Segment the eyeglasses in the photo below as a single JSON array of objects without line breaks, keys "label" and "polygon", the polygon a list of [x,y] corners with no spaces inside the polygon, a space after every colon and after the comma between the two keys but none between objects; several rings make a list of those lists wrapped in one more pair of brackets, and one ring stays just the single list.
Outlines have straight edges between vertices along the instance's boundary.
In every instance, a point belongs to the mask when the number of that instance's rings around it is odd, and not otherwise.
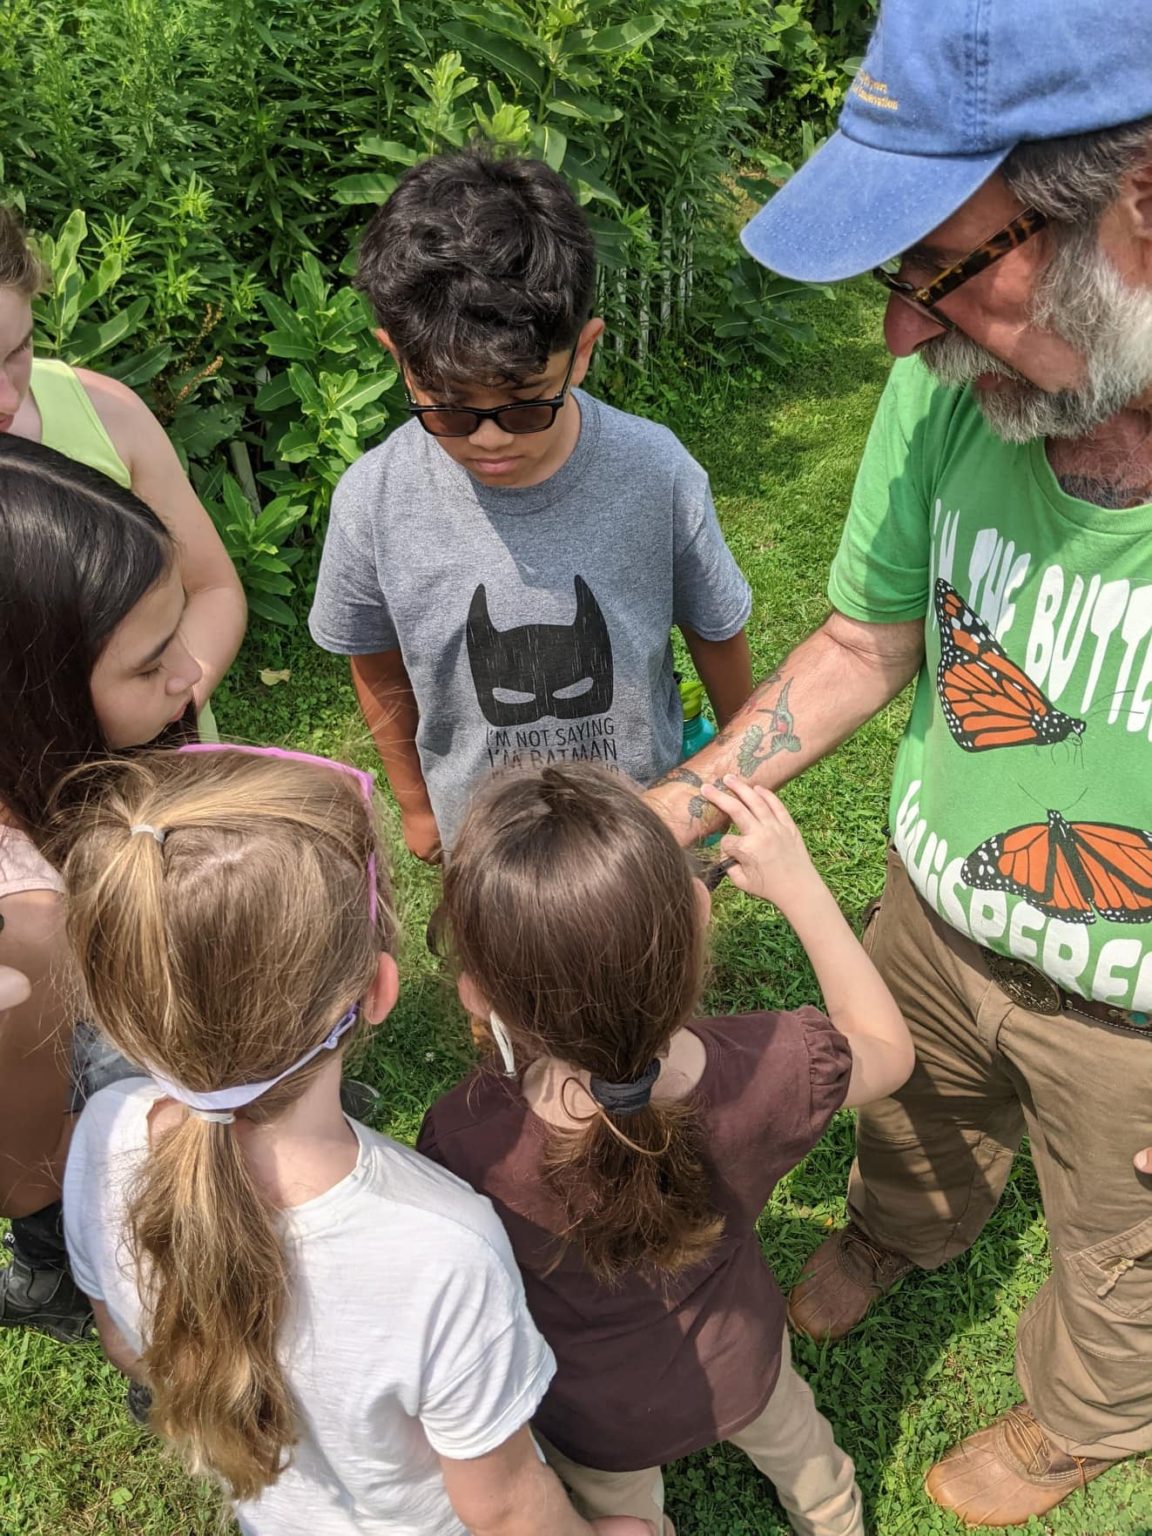
[{"label": "eyeglasses", "polygon": [[1016,249],[1046,226],[1048,217],[1038,209],[1030,206],[965,257],[942,270],[927,284],[921,286],[899,279],[896,275],[904,258],[899,257],[872,270],[872,276],[911,307],[945,330],[957,331],[956,324],[936,309],[938,303],[965,283]]},{"label": "eyeglasses", "polygon": [[565,402],[579,344],[578,340],[570,355],[565,376],[559,393],[550,399],[524,402],[511,402],[491,409],[478,409],[416,404],[407,388],[409,412],[418,418],[425,431],[434,436],[449,438],[464,438],[473,435],[484,420],[493,420],[509,434],[522,435],[546,431],[551,427]]},{"label": "eyeglasses", "polygon": [[[329,758],[269,746],[265,747],[226,743],[195,742],[175,749],[182,754],[234,752],[299,762],[321,767],[350,776],[357,784],[368,808],[372,808],[375,789],[374,777],[368,772]],[[370,924],[374,926],[377,920],[379,899],[376,857],[374,851],[367,860],[368,900]]]}]

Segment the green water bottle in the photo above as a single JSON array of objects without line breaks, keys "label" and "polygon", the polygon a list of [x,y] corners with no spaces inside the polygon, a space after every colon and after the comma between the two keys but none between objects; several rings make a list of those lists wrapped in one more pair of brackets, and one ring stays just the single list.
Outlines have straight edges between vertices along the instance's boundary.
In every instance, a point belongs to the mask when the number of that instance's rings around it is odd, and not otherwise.
[{"label": "green water bottle", "polygon": [[682,762],[693,756],[715,738],[717,731],[713,723],[703,712],[705,692],[703,685],[698,680],[679,678],[678,682],[683,714]]}]

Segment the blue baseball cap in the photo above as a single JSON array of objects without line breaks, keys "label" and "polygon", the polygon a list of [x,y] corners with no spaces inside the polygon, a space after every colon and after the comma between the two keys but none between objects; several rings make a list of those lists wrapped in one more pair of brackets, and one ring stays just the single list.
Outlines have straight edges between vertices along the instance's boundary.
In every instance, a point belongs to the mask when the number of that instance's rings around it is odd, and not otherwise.
[{"label": "blue baseball cap", "polygon": [[911,247],[955,212],[1003,162],[1016,144],[1100,130],[1152,116],[1152,0],[883,0],[865,58],[849,89],[836,132],[745,227],[741,239],[754,258],[781,275],[806,281],[832,282],[867,271]]}]

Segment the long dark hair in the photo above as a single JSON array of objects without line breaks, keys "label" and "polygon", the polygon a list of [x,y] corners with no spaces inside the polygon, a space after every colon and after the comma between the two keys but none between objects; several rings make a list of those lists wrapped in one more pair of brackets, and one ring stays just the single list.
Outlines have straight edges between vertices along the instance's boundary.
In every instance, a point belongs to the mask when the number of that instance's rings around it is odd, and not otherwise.
[{"label": "long dark hair", "polygon": [[[635,1082],[692,1014],[699,998],[706,960],[705,927],[687,858],[665,825],[625,780],[581,765],[561,765],[502,778],[476,798],[446,869],[442,910],[454,957],[503,1021],[522,1063],[544,1054],[612,1083]],[[565,1212],[567,1238],[595,1275],[609,1282],[633,1269],[675,1274],[707,1255],[724,1225],[714,1208],[699,1122],[692,1101],[653,1097],[645,1107],[623,1116],[589,1101],[583,1130],[550,1133],[544,1176]]]},{"label": "long dark hair", "polygon": [[0,435],[0,721],[0,805],[42,847],[46,846],[48,797],[63,773],[109,751],[91,696],[91,674],[113,631],[135,605],[169,572],[177,550],[173,538],[159,518],[137,497],[102,474],[41,445],[8,434]]}]

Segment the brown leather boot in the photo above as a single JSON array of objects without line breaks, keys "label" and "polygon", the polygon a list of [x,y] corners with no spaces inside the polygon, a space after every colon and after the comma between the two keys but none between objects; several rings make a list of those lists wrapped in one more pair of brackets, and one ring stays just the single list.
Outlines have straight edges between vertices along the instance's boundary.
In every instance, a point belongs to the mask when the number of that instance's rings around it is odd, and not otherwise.
[{"label": "brown leather boot", "polygon": [[789,1296],[788,1315],[794,1329],[822,1342],[843,1337],[864,1318],[872,1303],[915,1266],[905,1256],[876,1244],[851,1220],[844,1228],[829,1238],[810,1256]]},{"label": "brown leather boot", "polygon": [[1063,1452],[1051,1442],[1026,1402],[1009,1411],[987,1428],[972,1435],[948,1452],[926,1475],[925,1490],[938,1505],[959,1515],[968,1526],[999,1527],[1025,1524],[1032,1516],[1041,1516],[1116,1463],[1110,1460],[1077,1457]]}]

